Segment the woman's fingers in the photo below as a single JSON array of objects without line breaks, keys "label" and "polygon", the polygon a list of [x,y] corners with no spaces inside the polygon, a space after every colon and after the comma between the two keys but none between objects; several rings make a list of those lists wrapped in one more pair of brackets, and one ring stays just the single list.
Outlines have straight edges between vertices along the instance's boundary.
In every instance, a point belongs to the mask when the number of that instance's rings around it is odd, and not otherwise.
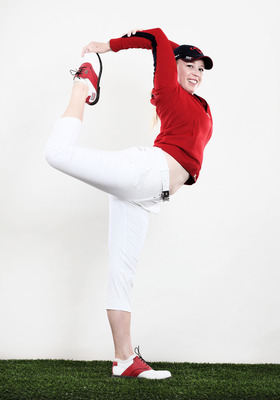
[{"label": "woman's fingers", "polygon": [[89,43],[89,44],[82,49],[82,58],[86,53],[90,52],[97,53],[105,53],[109,51],[110,51],[110,47],[108,43],[92,42]]},{"label": "woman's fingers", "polygon": [[84,56],[85,53],[92,52],[98,52],[96,51],[97,47],[95,43],[96,42],[90,42],[88,45],[83,48],[82,52],[82,56]]},{"label": "woman's fingers", "polygon": [[128,31],[127,36],[130,37],[131,37],[131,36],[136,34],[136,32],[141,31],[143,30],[140,29],[132,29]]}]

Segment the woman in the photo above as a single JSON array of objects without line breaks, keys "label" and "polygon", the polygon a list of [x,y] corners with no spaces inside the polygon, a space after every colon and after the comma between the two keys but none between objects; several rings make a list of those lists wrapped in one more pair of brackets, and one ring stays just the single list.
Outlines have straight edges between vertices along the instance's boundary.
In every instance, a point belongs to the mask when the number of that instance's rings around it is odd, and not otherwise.
[{"label": "woman", "polygon": [[[165,379],[171,376],[170,371],[155,371],[144,362],[137,348],[133,353],[130,333],[131,311],[131,294],[137,261],[145,239],[150,212],[159,213],[159,201],[165,201],[183,185],[191,185],[197,181],[201,167],[204,148],[212,135],[212,119],[209,106],[206,101],[194,93],[202,81],[204,69],[211,69],[213,65],[212,60],[195,47],[185,45],[181,46],[168,40],[162,30],[157,28],[143,31],[131,31],[122,38],[111,39],[109,43],[92,42],[82,50],[83,63],[75,75],[70,103],[61,119],[56,122],[54,131],[46,147],[46,158],[51,166],[110,194],[109,259],[109,277],[107,303],[107,311],[115,347],[115,359],[113,363],[113,376],[126,376],[153,379]],[[85,104],[93,105],[99,100],[99,84],[103,65],[98,54],[131,48],[152,49],[154,59],[154,86],[151,100],[161,121],[161,130],[152,147],[133,147],[123,151],[109,152],[80,147],[76,145],[81,129]]]}]

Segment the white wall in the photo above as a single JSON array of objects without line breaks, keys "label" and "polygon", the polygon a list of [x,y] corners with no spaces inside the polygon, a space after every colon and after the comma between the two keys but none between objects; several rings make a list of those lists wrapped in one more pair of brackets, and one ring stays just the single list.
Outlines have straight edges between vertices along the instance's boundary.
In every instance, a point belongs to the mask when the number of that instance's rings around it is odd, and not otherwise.
[{"label": "white wall", "polygon": [[[107,195],[50,168],[43,157],[43,150],[54,123],[64,110],[71,90],[71,77],[69,69],[78,67],[81,48],[91,40],[104,41],[122,34],[132,27],[146,28],[161,27],[172,41],[197,45],[214,59],[215,68],[205,73],[205,81],[198,93],[210,102],[214,119],[214,135],[206,150],[204,163],[199,182],[192,187],[181,188],[169,204],[163,204],[160,216],[153,216],[146,244],[140,261],[134,293],[133,335],[135,345],[140,344],[144,356],[151,360],[205,362],[276,363],[280,362],[279,280],[280,276],[279,217],[279,65],[279,1],[235,0],[165,1],[63,0],[0,0],[1,104],[1,131],[0,162],[1,196],[0,358],[27,358],[112,359],[113,347],[105,311],[105,293],[107,269]],[[156,132],[151,129],[152,110],[149,101],[153,70],[151,52],[137,50],[103,55],[104,69],[101,100],[95,108],[86,110],[82,143],[104,149],[119,149],[137,144],[152,145]]]}]

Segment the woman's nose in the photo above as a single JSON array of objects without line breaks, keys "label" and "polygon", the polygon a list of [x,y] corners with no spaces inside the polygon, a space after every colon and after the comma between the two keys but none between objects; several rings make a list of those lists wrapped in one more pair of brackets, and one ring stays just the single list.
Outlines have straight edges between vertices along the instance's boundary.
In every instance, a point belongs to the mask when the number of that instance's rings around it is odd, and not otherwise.
[{"label": "woman's nose", "polygon": [[193,70],[192,72],[194,76],[198,77],[199,75],[199,71],[197,70]]},{"label": "woman's nose", "polygon": [[201,75],[201,71],[197,68],[198,69],[193,69],[193,72],[196,77],[202,76]]}]

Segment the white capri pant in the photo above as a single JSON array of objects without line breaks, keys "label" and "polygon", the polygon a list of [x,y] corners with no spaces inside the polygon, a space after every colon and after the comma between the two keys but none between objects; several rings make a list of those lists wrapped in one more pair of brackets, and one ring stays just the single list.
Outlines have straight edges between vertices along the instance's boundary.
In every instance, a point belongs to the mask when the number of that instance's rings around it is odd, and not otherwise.
[{"label": "white capri pant", "polygon": [[81,133],[82,123],[78,118],[66,117],[58,120],[55,124],[53,133],[49,139],[45,149],[45,157],[51,166],[69,175],[87,183],[105,192],[110,195],[109,230],[109,277],[107,293],[107,309],[119,310],[131,312],[131,295],[136,269],[137,262],[145,240],[148,226],[150,212],[159,213],[159,204],[162,198],[163,186],[164,190],[168,190],[169,171],[166,159],[162,150],[156,147],[134,147],[121,151],[104,151],[77,146],[77,142]]}]

